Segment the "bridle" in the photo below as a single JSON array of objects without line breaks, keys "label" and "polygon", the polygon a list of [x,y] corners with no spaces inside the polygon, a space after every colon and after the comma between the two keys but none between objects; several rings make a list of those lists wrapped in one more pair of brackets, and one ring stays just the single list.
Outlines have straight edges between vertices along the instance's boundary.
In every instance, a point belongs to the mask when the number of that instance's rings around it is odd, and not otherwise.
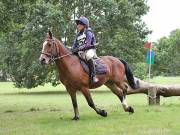
[{"label": "bridle", "polygon": [[57,43],[56,45],[55,39],[49,39],[45,41],[51,42],[53,46],[56,50],[56,55],[54,55],[50,53],[46,53],[42,52],[41,54],[43,54],[50,58],[50,62],[51,61],[55,62],[56,60],[61,59],[74,53],[70,52],[70,53],[64,55],[60,55],[60,54],[57,48]]}]

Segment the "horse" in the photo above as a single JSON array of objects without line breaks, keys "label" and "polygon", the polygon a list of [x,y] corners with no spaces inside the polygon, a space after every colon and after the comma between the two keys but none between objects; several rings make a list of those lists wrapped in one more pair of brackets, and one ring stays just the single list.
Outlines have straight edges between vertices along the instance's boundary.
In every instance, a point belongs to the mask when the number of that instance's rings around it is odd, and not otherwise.
[{"label": "horse", "polygon": [[84,70],[80,62],[80,60],[78,56],[73,54],[71,50],[66,47],[62,42],[53,36],[51,31],[49,31],[43,43],[42,51],[40,55],[39,60],[41,64],[49,64],[53,62],[53,60],[56,65],[58,70],[59,76],[59,78],[61,82],[65,87],[71,98],[74,112],[74,116],[71,120],[79,120],[80,118],[77,101],[76,94],[77,91],[81,91],[84,96],[86,99],[89,106],[94,109],[96,113],[106,118],[107,114],[108,113],[104,110],[97,107],[94,103],[89,89],[96,88],[102,86],[103,84],[107,86],[119,99],[123,107],[125,112],[134,113],[134,111],[133,107],[129,106],[128,105],[126,99],[126,94],[128,86],[129,86],[134,89],[136,89],[137,84],[129,67],[127,63],[124,61],[112,56],[101,56],[100,58],[107,66],[107,72],[104,74],[96,75],[98,79],[98,82],[94,83],[89,83],[89,79],[88,75]]}]

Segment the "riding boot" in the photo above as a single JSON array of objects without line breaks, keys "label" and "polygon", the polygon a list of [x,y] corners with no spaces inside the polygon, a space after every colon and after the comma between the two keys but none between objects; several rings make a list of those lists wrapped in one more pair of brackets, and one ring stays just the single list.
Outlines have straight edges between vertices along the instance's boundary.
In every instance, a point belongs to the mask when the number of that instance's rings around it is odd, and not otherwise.
[{"label": "riding boot", "polygon": [[89,72],[89,77],[90,83],[94,83],[98,82],[98,78],[96,78],[96,73],[95,64],[93,59],[89,59],[91,60],[88,60]]}]

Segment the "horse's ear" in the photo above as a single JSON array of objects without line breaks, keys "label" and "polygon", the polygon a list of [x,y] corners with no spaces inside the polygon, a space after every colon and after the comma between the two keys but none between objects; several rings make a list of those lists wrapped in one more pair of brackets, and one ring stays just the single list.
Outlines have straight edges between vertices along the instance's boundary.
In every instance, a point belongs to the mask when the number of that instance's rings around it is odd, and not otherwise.
[{"label": "horse's ear", "polygon": [[51,40],[53,36],[51,31],[48,31],[48,36]]}]

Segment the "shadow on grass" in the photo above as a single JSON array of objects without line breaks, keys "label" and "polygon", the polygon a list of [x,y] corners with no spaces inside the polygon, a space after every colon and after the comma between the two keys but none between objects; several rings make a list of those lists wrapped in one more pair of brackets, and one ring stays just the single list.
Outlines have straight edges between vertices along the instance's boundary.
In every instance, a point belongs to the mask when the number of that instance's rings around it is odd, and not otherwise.
[{"label": "shadow on grass", "polygon": [[4,113],[9,113],[20,112],[18,113],[22,112],[20,113],[31,112],[44,112],[42,111],[47,112],[58,112],[63,111],[63,110],[55,108],[51,108],[47,109],[49,108],[43,108],[33,107],[25,111],[9,110],[5,110]]},{"label": "shadow on grass", "polygon": [[[1,95],[55,95],[59,94],[60,95],[64,95],[69,94],[65,91],[42,91],[38,92],[24,92],[10,93],[4,93],[0,94]],[[102,94],[106,93],[110,93],[110,91],[104,91],[106,90],[99,91],[101,90],[96,91],[92,90],[94,91],[91,91],[91,93]]]},{"label": "shadow on grass", "polygon": [[80,119],[76,121],[77,120],[72,120],[73,116],[69,113],[64,115],[65,114],[59,114],[55,116],[53,115],[55,114],[51,114],[54,116],[47,118],[45,118],[41,119],[41,123],[45,124],[46,125],[53,124],[51,123],[56,123],[56,125],[58,125],[62,123],[66,123],[68,122],[70,124],[76,122],[77,122],[84,125],[84,122],[90,122],[95,124],[95,123],[99,122],[101,124],[103,122],[107,122],[107,124],[109,120],[114,119],[118,119],[122,118],[124,119],[128,117],[130,117],[130,115],[126,113],[118,111],[119,112],[112,113],[114,112],[109,113],[107,117],[103,117],[97,114],[93,111],[92,112],[88,111],[89,112],[81,112]]}]

